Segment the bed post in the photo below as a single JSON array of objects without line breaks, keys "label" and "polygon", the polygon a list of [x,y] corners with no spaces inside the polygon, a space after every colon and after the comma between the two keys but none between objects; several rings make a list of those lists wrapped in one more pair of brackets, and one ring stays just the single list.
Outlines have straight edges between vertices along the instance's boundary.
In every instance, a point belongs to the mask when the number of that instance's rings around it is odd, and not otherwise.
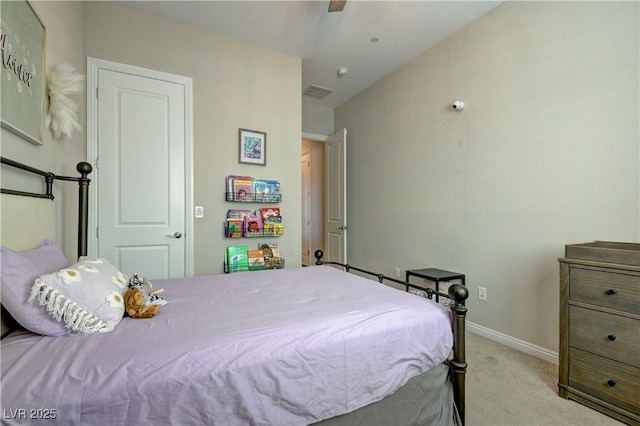
[{"label": "bed post", "polygon": [[90,180],[87,176],[92,172],[92,166],[86,162],[81,162],[77,164],[76,170],[81,174],[80,178],[76,177],[58,176],[51,172],[46,172],[0,156],[0,162],[19,169],[42,176],[45,182],[45,186],[46,190],[44,194],[32,192],[19,191],[3,188],[1,188],[1,192],[15,195],[42,198],[54,199],[53,192],[53,184],[54,180],[58,180],[78,182],[79,190],[78,244],[77,249],[78,257],[87,256],[88,226],[88,192]]},{"label": "bed post", "polygon": [[79,188],[78,233],[78,258],[87,255],[88,227],[88,193],[90,180],[87,176],[92,172],[92,166],[86,162],[79,162],[76,168],[81,176],[78,180]]},{"label": "bed post", "polygon": [[468,289],[460,284],[454,284],[449,287],[448,292],[450,297],[454,302],[451,307],[453,314],[454,350],[453,358],[450,362],[453,370],[454,399],[461,419],[462,424],[465,424],[465,378],[467,366],[465,355],[465,324],[467,308],[464,304],[468,296]]}]

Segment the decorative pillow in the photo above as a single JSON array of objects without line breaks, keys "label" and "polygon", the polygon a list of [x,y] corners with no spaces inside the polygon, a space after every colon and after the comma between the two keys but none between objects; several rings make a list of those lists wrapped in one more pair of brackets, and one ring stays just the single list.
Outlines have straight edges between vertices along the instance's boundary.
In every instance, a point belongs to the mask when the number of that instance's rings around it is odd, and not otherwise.
[{"label": "decorative pillow", "polygon": [[32,250],[21,252],[16,252],[4,247],[0,248],[1,294],[2,305],[21,326],[30,331],[41,335],[56,336],[65,335],[69,333],[64,324],[51,317],[42,307],[27,303],[34,281],[41,275],[56,271],[69,265],[69,263],[60,249],[52,242],[44,239],[41,246]]},{"label": "decorative pillow", "polygon": [[89,334],[97,332],[110,332],[122,320],[124,313],[124,295],[127,289],[128,278],[105,259],[97,258],[81,257],[78,263],[53,273],[40,276],[33,285],[29,302],[36,300],[40,305],[44,305],[49,313],[56,319],[64,322],[71,331]]}]

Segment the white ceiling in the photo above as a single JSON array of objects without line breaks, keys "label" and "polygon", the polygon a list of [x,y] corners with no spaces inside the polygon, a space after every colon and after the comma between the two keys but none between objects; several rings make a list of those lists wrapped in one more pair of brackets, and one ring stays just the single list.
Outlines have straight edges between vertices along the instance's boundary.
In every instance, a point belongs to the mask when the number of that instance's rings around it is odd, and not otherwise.
[{"label": "white ceiling", "polygon": [[[302,58],[302,91],[311,84],[335,90],[322,101],[303,96],[303,101],[330,107],[336,107],[456,31],[499,5],[502,1],[409,1],[405,0],[383,1],[348,0],[343,12],[328,13],[328,0],[318,1],[120,1],[119,4],[218,34],[268,48],[285,54]],[[341,78],[336,74],[339,67],[349,68],[347,76]],[[373,37],[380,38],[377,43],[370,42]]]}]

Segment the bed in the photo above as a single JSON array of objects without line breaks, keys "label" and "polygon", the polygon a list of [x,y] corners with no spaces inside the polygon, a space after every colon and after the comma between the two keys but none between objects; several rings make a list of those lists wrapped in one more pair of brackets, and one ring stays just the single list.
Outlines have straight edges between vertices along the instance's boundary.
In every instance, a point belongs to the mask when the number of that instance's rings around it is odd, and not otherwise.
[{"label": "bed", "polygon": [[[464,420],[464,331],[466,288],[456,284],[439,296],[452,298],[451,307],[379,283],[385,280],[407,283],[347,265],[322,262],[321,252],[317,252],[317,266],[155,281],[154,288],[163,288],[167,303],[153,319],[118,318],[114,326],[105,321],[90,334],[55,329],[45,336],[19,326],[42,314],[43,307],[34,302],[10,310],[31,309],[29,316],[15,322],[3,311],[2,368],[2,424],[220,424],[336,425],[379,424],[462,424]],[[38,264],[39,282],[65,268],[54,243],[49,240],[55,231],[17,224],[29,216],[39,223],[53,223],[50,207],[36,206],[32,203],[52,203],[49,195],[24,203],[24,193],[3,190],[2,207],[3,272],[13,256]],[[86,256],[88,163],[78,165],[79,178],[59,177],[39,170],[45,179],[76,180],[79,184],[78,256],[84,261],[94,261]],[[22,278],[3,274],[2,308],[9,302],[4,291]],[[3,164],[27,170],[21,164],[3,160]],[[50,328],[61,325],[50,317]],[[44,219],[33,218],[34,213],[45,215]]]}]

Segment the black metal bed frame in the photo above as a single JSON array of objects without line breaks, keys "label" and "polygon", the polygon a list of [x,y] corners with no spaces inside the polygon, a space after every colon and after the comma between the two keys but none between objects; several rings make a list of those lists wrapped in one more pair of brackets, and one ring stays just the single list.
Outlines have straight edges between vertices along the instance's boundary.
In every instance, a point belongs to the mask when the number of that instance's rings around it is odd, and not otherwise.
[{"label": "black metal bed frame", "polygon": [[53,190],[53,182],[56,180],[77,182],[79,186],[78,235],[78,245],[77,249],[78,257],[87,255],[88,227],[88,192],[90,180],[87,176],[92,172],[92,166],[86,162],[81,162],[77,164],[76,170],[80,173],[80,177],[71,177],[56,175],[52,172],[48,172],[8,159],[4,157],[0,157],[1,163],[27,172],[41,176],[44,180],[45,188],[43,193],[21,191],[3,188],[0,189],[1,193],[38,198],[54,199]]},{"label": "black metal bed frame", "polygon": [[453,357],[449,361],[453,374],[454,400],[459,413],[462,424],[465,424],[465,407],[466,403],[465,396],[466,392],[465,385],[465,381],[467,365],[465,355],[465,341],[466,315],[467,309],[465,305],[465,300],[469,297],[468,289],[464,286],[460,284],[452,284],[449,288],[447,294],[428,288],[420,287],[401,280],[383,275],[349,265],[331,261],[321,261],[324,254],[322,250],[316,250],[314,256],[316,259],[316,265],[335,265],[343,268],[347,273],[351,270],[357,271],[377,278],[380,284],[385,280],[401,284],[407,288],[410,287],[426,292],[429,299],[433,299],[434,294],[446,298],[452,301],[450,306],[453,316],[452,326],[454,335],[454,344]]},{"label": "black metal bed frame", "polygon": [[[453,371],[453,378],[454,398],[462,423],[465,423],[465,377],[467,366],[465,359],[465,322],[467,309],[464,302],[468,297],[468,290],[464,285],[454,284],[449,287],[447,294],[436,291],[430,288],[425,288],[413,285],[407,282],[352,266],[330,261],[322,261],[323,254],[322,250],[317,250],[314,254],[316,261],[316,265],[337,265],[348,271],[353,270],[376,277],[381,284],[385,280],[425,291],[430,299],[435,295],[447,298],[453,302],[450,307],[453,314],[454,349],[453,356],[449,361]],[[92,166],[86,162],[81,162],[77,164],[76,170],[80,173],[80,177],[59,176],[0,156],[1,163],[27,172],[39,175],[45,180],[45,193],[39,193],[0,188],[1,193],[54,200],[53,189],[53,181],[57,180],[78,182],[79,187],[78,234],[78,257],[87,255],[88,207],[88,191],[90,180],[87,176],[92,172]]]}]

